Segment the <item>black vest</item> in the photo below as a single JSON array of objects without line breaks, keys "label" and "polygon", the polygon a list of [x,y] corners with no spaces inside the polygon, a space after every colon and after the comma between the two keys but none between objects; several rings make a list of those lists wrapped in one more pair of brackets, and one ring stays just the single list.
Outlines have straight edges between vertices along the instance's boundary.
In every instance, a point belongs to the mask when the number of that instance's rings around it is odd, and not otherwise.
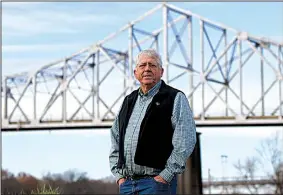
[{"label": "black vest", "polygon": [[[161,81],[161,85],[159,91],[153,98],[147,109],[141,125],[139,134],[137,147],[134,160],[136,164],[149,167],[160,169],[164,169],[167,161],[173,149],[172,140],[174,129],[172,128],[172,124],[171,120],[174,103],[175,98],[177,93],[182,91],[178,90],[165,84],[164,81]],[[132,93],[125,97],[119,116],[119,158],[117,167],[121,168],[125,165],[124,152],[124,140],[127,126],[135,104],[138,96],[138,89],[132,92]]]}]

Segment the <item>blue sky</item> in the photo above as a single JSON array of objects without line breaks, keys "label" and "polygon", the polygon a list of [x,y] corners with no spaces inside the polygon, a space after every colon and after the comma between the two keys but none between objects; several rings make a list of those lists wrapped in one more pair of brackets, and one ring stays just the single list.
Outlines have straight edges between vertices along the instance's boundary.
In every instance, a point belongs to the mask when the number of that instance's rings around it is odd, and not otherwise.
[{"label": "blue sky", "polygon": [[[3,12],[2,27],[2,67],[3,75],[25,71],[30,71],[43,65],[69,55],[102,39],[158,4],[149,2],[125,3],[112,2],[106,3],[81,3],[77,2],[61,3],[10,3],[4,2],[2,7]],[[2,133],[2,167],[16,173],[23,171],[30,173],[38,177],[47,172],[58,173],[71,169],[76,169],[87,172],[90,177],[99,178],[111,175],[108,163],[108,156],[110,147],[109,130],[100,131],[96,130],[90,131],[79,131],[7,133]],[[257,2],[232,2],[226,3],[222,2],[216,3],[203,2],[199,3],[179,2],[173,4],[184,9],[188,9],[213,21],[220,22],[238,30],[246,31],[257,36],[265,36],[283,42],[283,3]],[[205,128],[197,130],[201,132],[203,176],[207,177],[207,169],[211,168],[211,174],[215,176],[222,176],[220,155],[224,154],[228,155],[227,174],[235,176],[235,171],[231,165],[238,160],[255,154],[254,148],[258,146],[260,140],[278,131],[283,132],[283,128]]]}]

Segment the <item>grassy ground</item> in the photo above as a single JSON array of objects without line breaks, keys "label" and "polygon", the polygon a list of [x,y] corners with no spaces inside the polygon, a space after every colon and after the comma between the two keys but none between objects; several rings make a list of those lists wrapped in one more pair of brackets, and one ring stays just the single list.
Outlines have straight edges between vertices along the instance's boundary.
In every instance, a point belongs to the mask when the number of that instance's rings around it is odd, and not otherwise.
[{"label": "grassy ground", "polygon": [[[44,185],[43,187],[39,188],[35,189],[37,190],[33,190],[32,189],[31,194],[60,194],[59,188],[53,189],[52,190],[51,186],[47,187]],[[23,194],[25,193],[20,193]]]}]

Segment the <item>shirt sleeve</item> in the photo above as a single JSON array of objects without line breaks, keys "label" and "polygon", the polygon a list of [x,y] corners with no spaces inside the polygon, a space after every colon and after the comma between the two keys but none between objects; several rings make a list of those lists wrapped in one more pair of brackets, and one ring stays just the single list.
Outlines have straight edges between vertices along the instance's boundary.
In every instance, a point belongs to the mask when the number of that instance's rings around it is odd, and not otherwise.
[{"label": "shirt sleeve", "polygon": [[118,169],[117,168],[118,161],[119,155],[119,128],[118,119],[118,115],[117,115],[114,121],[113,125],[110,130],[111,142],[111,146],[110,153],[109,157],[110,169],[113,175],[114,175],[117,183],[120,178],[123,178],[123,175],[120,174]]},{"label": "shirt sleeve", "polygon": [[166,163],[165,168],[159,175],[169,183],[175,175],[178,174],[183,173],[185,169],[186,162],[189,157],[192,153],[194,149],[196,142],[196,128],[194,119],[193,114],[189,105],[189,103],[186,97],[182,92],[178,92],[175,98],[174,103],[172,119],[172,123],[174,131],[172,142],[174,148],[171,154]]}]

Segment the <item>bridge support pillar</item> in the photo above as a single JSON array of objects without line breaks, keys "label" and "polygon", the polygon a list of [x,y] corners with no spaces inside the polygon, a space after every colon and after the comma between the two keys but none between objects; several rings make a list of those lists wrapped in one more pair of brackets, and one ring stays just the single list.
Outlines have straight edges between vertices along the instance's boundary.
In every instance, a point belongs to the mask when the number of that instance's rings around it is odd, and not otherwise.
[{"label": "bridge support pillar", "polygon": [[177,194],[202,194],[202,182],[201,165],[201,161],[200,142],[200,133],[197,133],[197,141],[196,145],[192,154],[188,160],[186,165],[186,169],[183,174],[178,175],[178,178]]}]

